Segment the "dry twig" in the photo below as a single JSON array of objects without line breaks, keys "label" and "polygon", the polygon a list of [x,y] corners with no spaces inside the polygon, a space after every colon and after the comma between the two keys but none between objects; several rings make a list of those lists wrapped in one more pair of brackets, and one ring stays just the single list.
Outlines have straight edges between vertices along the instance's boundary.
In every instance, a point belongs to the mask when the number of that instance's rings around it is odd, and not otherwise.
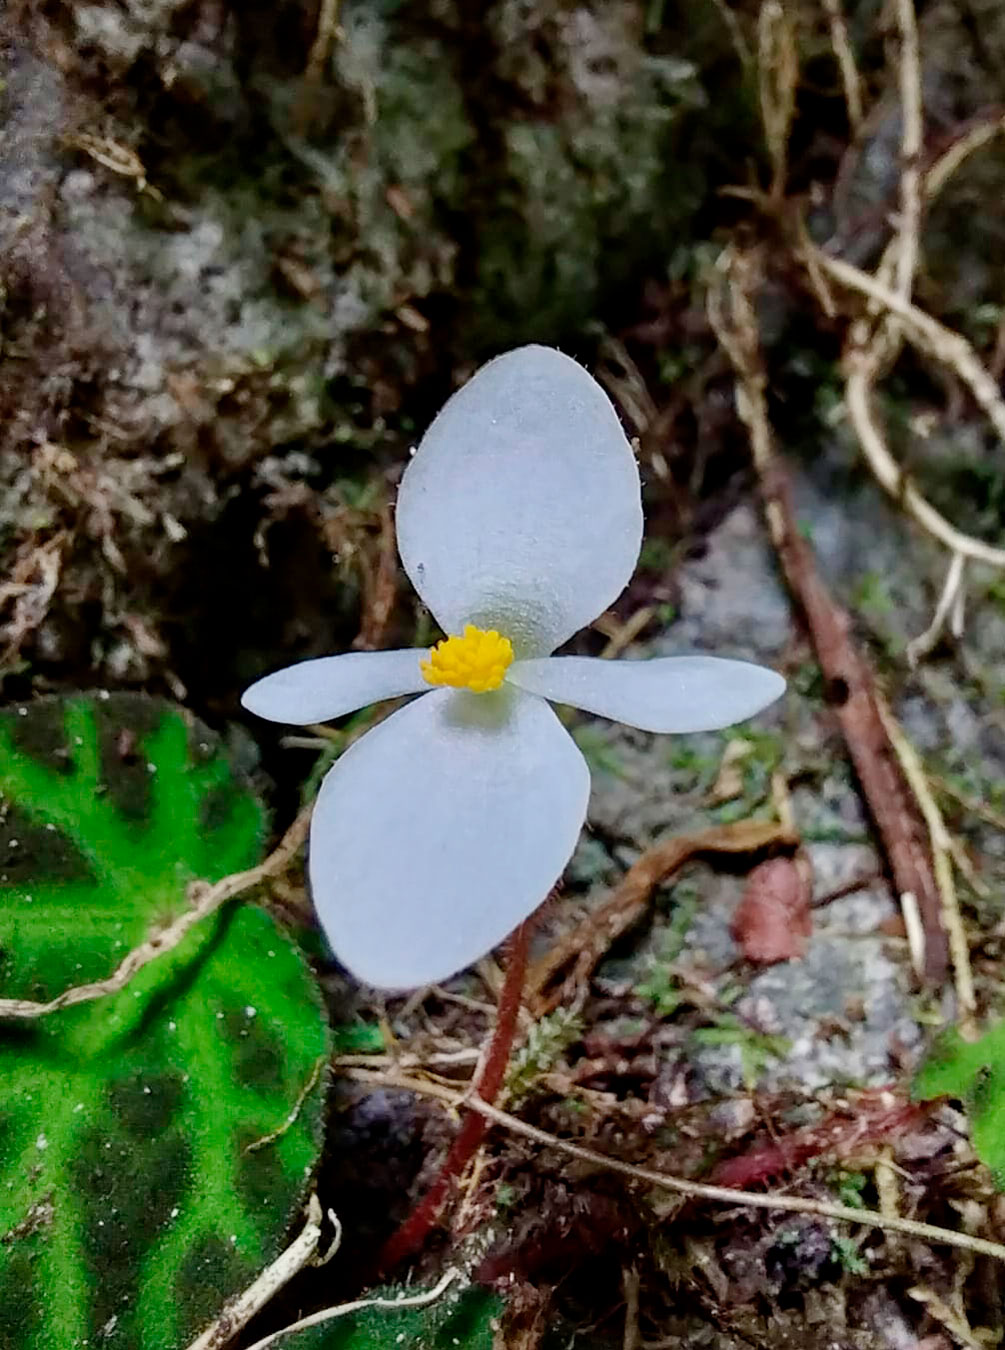
[{"label": "dry twig", "polygon": [[427,1306],[437,1301],[454,1281],[461,1278],[461,1271],[451,1268],[446,1271],[434,1288],[423,1293],[407,1297],[362,1299],[329,1308],[310,1315],[254,1343],[249,1350],[267,1350],[287,1336],[366,1309],[375,1308],[392,1311]]},{"label": "dry twig", "polygon": [[885,729],[925,819],[929,834],[935,873],[942,903],[943,922],[947,931],[959,1013],[959,1027],[963,1037],[976,1038],[976,998],[969,956],[969,948],[955,885],[953,870],[955,849],[941,813],[928,785],[927,777],[918,754],[901,729],[884,699],[877,695],[877,707]]},{"label": "dry twig", "polygon": [[342,1233],[340,1223],[332,1210],[328,1210],[328,1218],[334,1229],[334,1237],[327,1251],[318,1259],[317,1252],[321,1237],[321,1206],[313,1192],[308,1203],[307,1221],[302,1232],[288,1248],[242,1293],[228,1302],[213,1323],[189,1346],[187,1350],[222,1350],[285,1285],[308,1264],[323,1265],[333,1257],[340,1246]]},{"label": "dry twig", "polygon": [[301,89],[296,106],[296,125],[302,135],[310,129],[316,93],[322,82],[326,66],[329,61],[335,44],[343,36],[338,21],[340,0],[320,0],[316,32],[309,52]]},{"label": "dry twig", "polygon": [[[905,336],[921,350],[952,369],[971,391],[975,400],[988,417],[1002,441],[1005,442],[1005,404],[996,381],[986,369],[965,337],[941,323],[874,277],[841,259],[834,258],[818,249],[813,249],[814,263],[843,285],[858,292],[882,305],[901,320]],[[1000,566],[1005,565],[1005,550],[990,550],[996,556],[982,559]]]},{"label": "dry twig", "polygon": [[[910,298],[919,256],[922,209],[921,176],[921,156],[923,145],[923,116],[920,56],[914,0],[896,0],[896,15],[900,41],[898,73],[902,125],[901,146],[900,215],[897,224],[896,250],[894,266],[895,289],[906,300]],[[887,317],[886,324],[888,337],[894,326]]]},{"label": "dry twig", "polygon": [[853,135],[858,134],[863,119],[863,103],[861,82],[848,35],[846,22],[840,0],[822,0],[828,18],[831,40],[843,85],[849,122]]},{"label": "dry twig", "polygon": [[798,56],[790,18],[780,0],[763,0],[758,16],[758,73],[761,114],[768,149],[773,169],[770,199],[780,201],[784,192],[789,134],[794,111],[798,73]]},{"label": "dry twig", "polygon": [[1005,128],[1005,118],[1000,115],[971,127],[924,174],[919,166],[924,135],[918,36],[913,0],[895,0],[900,42],[898,74],[902,116],[900,211],[895,234],[887,246],[874,276],[808,246],[801,249],[813,286],[828,313],[831,302],[819,283],[822,270],[868,298],[868,317],[859,319],[852,327],[844,359],[848,415],[871,471],[886,491],[901,503],[917,523],[952,552],[944,587],[929,627],[909,645],[908,656],[912,663],[934,646],[947,620],[956,637],[963,631],[964,561],[972,558],[999,568],[1005,567],[1005,550],[988,545],[954,528],[909,482],[887,446],[885,436],[872,406],[873,387],[883,368],[893,365],[904,333],[917,346],[956,372],[1005,441],[1005,405],[997,384],[964,337],[941,324],[912,304],[911,295],[920,252],[920,236],[923,202],[933,200],[963,161]]},{"label": "dry twig", "polygon": [[991,117],[975,121],[958,137],[949,146],[926,171],[923,182],[925,195],[930,200],[938,196],[949,179],[969,156],[985,146],[999,134],[1005,133],[1005,114],[998,113]]},{"label": "dry twig", "polygon": [[639,1298],[641,1281],[636,1266],[627,1266],[622,1271],[622,1284],[625,1300],[625,1321],[623,1337],[623,1350],[640,1350],[641,1341],[639,1325]]},{"label": "dry twig", "polygon": [[491,1122],[528,1141],[553,1149],[590,1166],[618,1173],[635,1182],[673,1192],[688,1199],[775,1212],[807,1213],[845,1223],[900,1233],[935,1244],[946,1245],[988,1256],[1005,1263],[1005,1245],[982,1238],[909,1219],[802,1197],[751,1192],[697,1182],[626,1162],[560,1138],[484,1102],[437,1085],[399,1075],[350,1070],[348,1075],[356,1081],[376,1086],[408,1090],[439,1100],[455,1111],[463,1105],[478,1112]]},{"label": "dry twig", "polygon": [[942,792],[954,800],[967,812],[977,817],[998,830],[1005,832],[1005,814],[996,811],[985,803],[968,795],[944,778],[929,774],[930,781]]},{"label": "dry twig", "polygon": [[220,908],[224,903],[285,869],[306,839],[313,803],[303,808],[273,853],[260,865],[224,878],[214,884],[194,883],[190,889],[193,900],[192,906],[167,927],[130,952],[111,975],[102,980],[70,988],[46,1003],[22,999],[0,999],[0,1018],[33,1020],[65,1008],[120,992],[138,972],[157,958],[176,948],[194,926]]},{"label": "dry twig", "polygon": [[935,648],[948,621],[949,630],[954,639],[961,637],[964,629],[965,587],[965,569],[966,561],[962,554],[954,552],[951,556],[944,583],[930,623],[926,628],[907,643],[905,653],[909,664],[914,668],[920,659]]},{"label": "dry twig", "polygon": [[693,857],[704,854],[727,853],[755,853],[772,846],[792,849],[799,840],[787,827],[773,822],[741,821],[670,839],[651,847],[626,873],[610,897],[530,967],[525,995],[536,1017],[545,1014],[582,988],[610,945],[636,921],[656,888]]},{"label": "dry twig", "polygon": [[942,922],[942,902],[927,844],[925,826],[882,723],[872,671],[850,636],[850,617],[831,597],[817,569],[811,547],[798,530],[787,475],[775,451],[765,396],[766,380],[753,301],[759,279],[760,259],[754,254],[727,250],[720,259],[718,276],[709,293],[709,318],[733,365],[737,380],[737,408],[750,436],[754,463],[760,480],[770,532],[789,586],[804,612],[822,672],[835,696],[836,714],[868,804],[880,834],[899,895],[912,894],[917,901],[925,935],[924,973],[934,984],[943,981],[948,965],[948,946]]}]

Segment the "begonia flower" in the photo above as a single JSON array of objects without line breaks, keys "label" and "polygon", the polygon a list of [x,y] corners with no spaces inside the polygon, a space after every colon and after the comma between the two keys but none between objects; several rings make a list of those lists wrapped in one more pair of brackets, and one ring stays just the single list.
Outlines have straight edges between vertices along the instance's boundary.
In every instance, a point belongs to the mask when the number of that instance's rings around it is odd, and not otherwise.
[{"label": "begonia flower", "polygon": [[785,685],[778,673],[753,664],[701,655],[619,661],[550,654],[614,603],[635,569],[643,530],[640,478],[632,449],[606,393],[578,363],[553,349],[529,345],[492,360],[450,398],[425,435],[402,479],[395,514],[403,570],[448,637],[433,648],[350,653],[303,662],[261,679],[244,694],[243,706],[266,719],[302,725],[336,718],[380,700],[421,694],[362,736],[336,762],[321,784],[311,828],[307,869],[315,908],[333,951],[358,978],[376,987],[401,990],[444,980],[493,949],[544,900],[568,863],[586,817],[591,782],[585,759],[547,700],[657,733],[719,729],[751,716],[779,697]]}]

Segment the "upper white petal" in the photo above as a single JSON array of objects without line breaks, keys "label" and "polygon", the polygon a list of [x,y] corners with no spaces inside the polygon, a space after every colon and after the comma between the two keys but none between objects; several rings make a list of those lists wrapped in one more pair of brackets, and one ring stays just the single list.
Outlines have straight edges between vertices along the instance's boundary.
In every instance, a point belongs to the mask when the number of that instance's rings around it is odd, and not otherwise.
[{"label": "upper white petal", "polygon": [[640,481],[634,456],[610,400],[590,375],[572,359],[546,346],[526,346],[492,360],[449,400],[426,433],[402,480],[396,515],[399,551],[407,574],[445,631],[458,633],[466,622],[499,629],[512,638],[517,651],[535,655],[551,651],[608,607],[627,584],[637,560],[642,536]]},{"label": "upper white petal", "polygon": [[329,720],[384,699],[430,690],[418,663],[429,653],[421,648],[375,652],[354,652],[306,661],[280,670],[256,682],[242,695],[241,704],[253,713],[270,720],[301,725]]},{"label": "upper white petal", "polygon": [[719,729],[748,718],[776,700],[785,690],[785,680],[773,670],[747,662],[698,655],[644,660],[606,660],[582,657],[558,657],[517,661],[510,668],[506,679],[529,692],[648,731],[682,733]]},{"label": "upper white petal", "polygon": [[411,988],[445,979],[491,950],[544,900],[574,850],[586,813],[590,777],[581,754],[546,702],[512,689],[485,696],[440,689],[398,711],[351,746],[325,778],[314,810],[309,849],[309,872],[313,902],[334,952],[360,980],[383,989]]}]

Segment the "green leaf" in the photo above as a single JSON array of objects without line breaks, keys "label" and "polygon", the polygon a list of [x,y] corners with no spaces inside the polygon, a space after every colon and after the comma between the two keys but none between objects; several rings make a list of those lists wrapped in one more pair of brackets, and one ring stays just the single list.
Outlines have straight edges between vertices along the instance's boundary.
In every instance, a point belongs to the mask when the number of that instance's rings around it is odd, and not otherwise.
[{"label": "green leaf", "polygon": [[973,1143],[978,1155],[991,1171],[997,1188],[1005,1191],[1005,1021],[996,1024],[975,1042],[966,1042],[955,1028],[948,1031],[939,1038],[916,1077],[911,1095],[917,1100],[926,1100],[945,1095],[964,1101],[970,1121]]},{"label": "green leaf", "polygon": [[387,1048],[383,1031],[379,1025],[357,1018],[350,1022],[338,1025],[333,1030],[333,1051],[336,1056],[351,1054],[379,1054],[385,1052]]},{"label": "green leaf", "polygon": [[[503,1306],[499,1297],[479,1286],[469,1286],[458,1293],[451,1287],[433,1304],[399,1311],[383,1308],[372,1308],[284,1338],[276,1350],[492,1350]],[[415,1295],[418,1291],[410,1289],[376,1289],[368,1296],[390,1299]]]},{"label": "green leaf", "polygon": [[[317,988],[298,949],[263,910],[237,900],[195,927],[178,947],[147,965],[122,992],[60,1011],[38,1021],[0,1024],[0,1343],[8,1350],[63,1350],[108,1344],[119,1350],[181,1350],[283,1248],[320,1152],[327,1033]],[[266,826],[261,803],[235,774],[216,737],[172,706],[133,694],[44,701],[0,714],[0,994],[46,1001],[66,988],[108,976],[129,951],[187,908],[186,888],[192,879],[214,880],[258,862]]]}]

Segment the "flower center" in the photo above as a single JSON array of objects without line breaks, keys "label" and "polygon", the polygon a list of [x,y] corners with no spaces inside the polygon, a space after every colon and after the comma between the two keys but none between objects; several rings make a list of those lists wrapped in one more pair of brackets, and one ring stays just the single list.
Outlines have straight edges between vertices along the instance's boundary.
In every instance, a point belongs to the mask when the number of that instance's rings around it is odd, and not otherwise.
[{"label": "flower center", "polygon": [[450,636],[438,643],[431,651],[428,661],[420,661],[421,671],[428,684],[464,688],[477,693],[483,693],[500,688],[514,655],[511,641],[494,630],[484,630],[469,624],[465,628],[463,636]]}]

